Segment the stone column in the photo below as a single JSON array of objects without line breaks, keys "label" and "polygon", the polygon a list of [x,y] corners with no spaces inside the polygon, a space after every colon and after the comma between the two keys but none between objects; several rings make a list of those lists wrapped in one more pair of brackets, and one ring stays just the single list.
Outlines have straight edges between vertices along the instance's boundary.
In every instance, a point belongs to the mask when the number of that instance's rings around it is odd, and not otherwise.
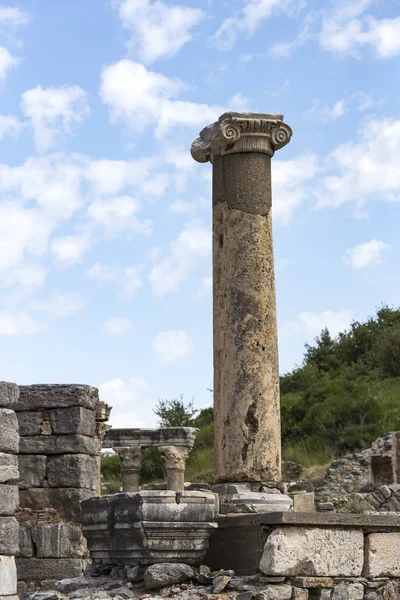
[{"label": "stone column", "polygon": [[160,446],[159,450],[165,463],[167,471],[167,489],[175,491],[184,491],[184,478],[186,461],[192,448],[181,446]]},{"label": "stone column", "polygon": [[290,127],[283,123],[283,115],[226,113],[216,123],[203,129],[199,137],[192,145],[192,157],[199,162],[211,162],[213,166],[213,283],[215,462],[216,479],[221,482],[280,480],[281,474],[280,412],[276,309],[272,232],[271,159],[275,151],[288,143],[292,133]]},{"label": "stone column", "polygon": [[144,449],[138,446],[136,447],[118,447],[114,448],[114,451],[119,454],[120,458],[121,470],[123,489],[124,492],[139,492],[139,478],[141,465],[144,453]]}]

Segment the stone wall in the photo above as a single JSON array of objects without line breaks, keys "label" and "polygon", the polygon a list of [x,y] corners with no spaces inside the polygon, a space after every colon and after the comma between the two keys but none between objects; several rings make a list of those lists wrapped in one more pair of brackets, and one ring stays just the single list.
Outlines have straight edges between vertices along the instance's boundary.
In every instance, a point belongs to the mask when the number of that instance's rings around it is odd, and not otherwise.
[{"label": "stone wall", "polygon": [[100,485],[100,460],[101,440],[105,427],[103,423],[108,415],[99,399],[97,389],[86,385],[34,385],[20,387],[19,399],[13,405],[19,423],[20,443],[18,462],[20,476],[18,483],[20,494],[20,508],[16,515],[20,525],[20,548],[17,560],[19,591],[34,589],[37,581],[56,580],[65,577],[74,577],[82,574],[88,555],[85,541],[81,533],[80,520],[80,502],[99,493]]},{"label": "stone wall", "polygon": [[15,482],[18,478],[18,461],[17,456],[19,444],[18,423],[15,412],[10,407],[17,401],[19,392],[17,385],[12,383],[0,382],[0,599],[5,600],[16,596],[17,590],[17,580],[15,560],[14,556],[18,550],[18,522],[13,516],[18,506],[18,488]]}]

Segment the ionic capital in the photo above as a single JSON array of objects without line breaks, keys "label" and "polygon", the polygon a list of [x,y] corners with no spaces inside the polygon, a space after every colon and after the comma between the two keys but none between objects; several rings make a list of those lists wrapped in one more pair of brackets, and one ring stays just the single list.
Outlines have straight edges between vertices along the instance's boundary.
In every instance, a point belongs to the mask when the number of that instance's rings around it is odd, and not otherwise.
[{"label": "ionic capital", "polygon": [[185,468],[186,461],[189,455],[191,448],[183,446],[160,446],[159,450],[165,463],[167,469],[180,469],[184,470]]},{"label": "ionic capital", "polygon": [[229,112],[222,115],[217,122],[204,128],[200,133],[200,137],[193,142],[191,149],[192,157],[199,162],[214,162],[216,158],[228,154],[244,152],[254,152],[263,153],[272,157],[275,151],[283,147],[289,142],[292,135],[292,129],[283,122],[283,115],[279,115],[256,113],[243,113]]}]

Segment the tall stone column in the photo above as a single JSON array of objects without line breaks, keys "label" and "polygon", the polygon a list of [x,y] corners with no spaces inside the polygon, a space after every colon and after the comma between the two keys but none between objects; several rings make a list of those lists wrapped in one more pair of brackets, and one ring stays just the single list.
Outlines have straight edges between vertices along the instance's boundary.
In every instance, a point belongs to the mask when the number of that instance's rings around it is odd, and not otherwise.
[{"label": "tall stone column", "polygon": [[281,480],[280,411],[276,308],[272,230],[271,159],[275,151],[289,142],[292,132],[289,126],[283,123],[283,115],[244,113],[224,113],[218,121],[202,130],[199,137],[192,145],[192,157],[199,162],[211,162],[213,166],[213,296],[214,364],[215,456],[215,474],[218,481],[225,482]]},{"label": "tall stone column", "polygon": [[123,489],[124,492],[139,492],[139,481],[141,464],[145,450],[140,447],[115,447],[114,451],[119,454],[120,458],[121,470]]}]

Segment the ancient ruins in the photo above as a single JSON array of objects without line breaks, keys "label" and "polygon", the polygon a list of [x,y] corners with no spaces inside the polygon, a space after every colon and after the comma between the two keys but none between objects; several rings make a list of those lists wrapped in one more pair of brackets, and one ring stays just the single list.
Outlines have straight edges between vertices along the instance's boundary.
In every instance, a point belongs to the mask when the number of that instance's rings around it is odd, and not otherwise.
[{"label": "ancient ruins", "polygon": [[[35,600],[95,600],[172,597],[182,600],[391,600],[400,599],[400,432],[392,432],[374,443],[371,449],[334,461],[323,480],[316,484],[302,475],[299,465],[290,465],[295,478],[282,478],[276,308],[272,234],[271,157],[291,140],[292,131],[281,115],[226,113],[215,123],[205,128],[191,147],[194,160],[213,163],[214,394],[215,402],[215,485],[185,483],[185,464],[197,436],[195,428],[113,429],[107,424],[111,408],[99,398],[97,389],[86,385],[22,385],[0,382],[0,600],[31,598]],[[103,447],[114,450],[120,457],[123,486],[121,493],[101,495],[100,456]],[[156,486],[141,486],[140,470],[144,452],[149,447],[158,449],[165,463],[166,483]]]}]

